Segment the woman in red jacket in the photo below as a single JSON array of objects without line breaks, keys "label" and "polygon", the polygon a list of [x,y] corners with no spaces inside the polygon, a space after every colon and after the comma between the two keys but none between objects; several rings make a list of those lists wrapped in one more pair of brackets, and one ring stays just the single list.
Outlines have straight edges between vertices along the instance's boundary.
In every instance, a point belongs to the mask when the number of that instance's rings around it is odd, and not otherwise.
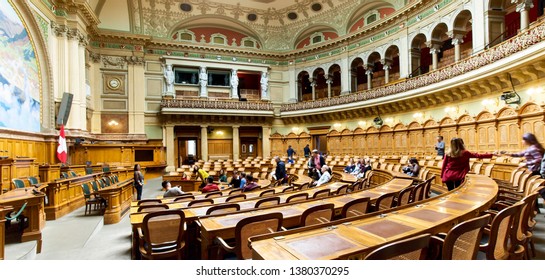
[{"label": "woman in red jacket", "polygon": [[451,145],[450,150],[445,155],[442,166],[441,174],[442,182],[445,183],[449,191],[454,189],[461,185],[470,169],[469,162],[471,158],[491,158],[494,154],[483,154],[473,153],[466,150],[464,144],[463,140],[460,138],[453,138],[451,141]]}]

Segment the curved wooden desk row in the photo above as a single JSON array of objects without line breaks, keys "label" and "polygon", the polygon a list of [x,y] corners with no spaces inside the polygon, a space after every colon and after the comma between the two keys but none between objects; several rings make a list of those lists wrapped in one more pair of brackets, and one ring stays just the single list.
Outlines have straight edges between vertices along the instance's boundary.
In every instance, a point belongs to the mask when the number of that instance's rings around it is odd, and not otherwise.
[{"label": "curved wooden desk row", "polygon": [[493,180],[487,177],[478,175],[468,175],[466,183],[456,190],[420,202],[416,205],[409,205],[362,216],[338,220],[327,224],[297,229],[254,237],[250,238],[254,259],[261,259],[272,260],[276,259],[289,260],[305,259],[309,260],[328,259],[362,259],[371,251],[387,243],[401,239],[425,233],[435,234],[441,232],[446,232],[456,224],[462,221],[476,216],[483,211],[488,209],[494,201],[498,191],[498,186]]},{"label": "curved wooden desk row", "polygon": [[287,204],[266,208],[219,216],[200,217],[199,221],[201,225],[201,259],[207,259],[210,248],[215,237],[218,236],[227,239],[234,238],[234,230],[237,223],[241,220],[247,217],[276,212],[281,212],[284,218],[282,226],[289,228],[299,226],[301,215],[308,208],[318,205],[330,203],[334,204],[336,214],[340,214],[342,209],[345,204],[356,199],[364,197],[369,197],[373,201],[383,194],[397,192],[411,185],[413,181],[406,179],[394,179],[389,182],[379,187],[355,192],[348,194],[331,196],[321,199],[316,199]]},{"label": "curved wooden desk row", "polygon": [[105,175],[109,176],[111,174],[105,173],[96,173],[75,177],[55,180],[43,185],[39,188],[47,195],[47,203],[45,206],[46,220],[54,220],[67,214],[84,205],[85,201],[82,188],[81,187],[82,184],[97,180],[101,178]]},{"label": "curved wooden desk row", "polygon": [[111,224],[118,223],[121,219],[128,211],[130,207],[134,191],[133,184],[135,178],[129,178],[125,180],[104,188],[98,190],[100,197],[106,198],[107,204],[104,214],[104,224]]}]

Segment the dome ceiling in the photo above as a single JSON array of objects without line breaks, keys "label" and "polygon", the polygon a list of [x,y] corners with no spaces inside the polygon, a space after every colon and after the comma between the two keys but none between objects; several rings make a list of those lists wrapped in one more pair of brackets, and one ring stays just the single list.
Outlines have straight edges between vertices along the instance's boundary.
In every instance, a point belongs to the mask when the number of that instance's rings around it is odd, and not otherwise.
[{"label": "dome ceiling", "polygon": [[[120,18],[127,18],[131,33],[153,36],[157,38],[170,39],[175,32],[195,26],[195,21],[202,22],[201,27],[220,28],[229,29],[257,40],[263,49],[281,51],[295,49],[301,38],[312,26],[324,26],[324,31],[334,30],[339,37],[349,33],[355,21],[372,14],[379,20],[398,10],[411,1],[407,0],[243,0],[216,0],[212,1],[202,0],[155,0],[141,1],[137,0],[117,1],[91,0],[90,4],[94,8],[101,22],[99,28],[112,30],[129,31],[124,28],[116,28],[119,24]],[[117,10],[115,20],[108,11]],[[127,15],[120,15],[120,11],[127,11]]]}]

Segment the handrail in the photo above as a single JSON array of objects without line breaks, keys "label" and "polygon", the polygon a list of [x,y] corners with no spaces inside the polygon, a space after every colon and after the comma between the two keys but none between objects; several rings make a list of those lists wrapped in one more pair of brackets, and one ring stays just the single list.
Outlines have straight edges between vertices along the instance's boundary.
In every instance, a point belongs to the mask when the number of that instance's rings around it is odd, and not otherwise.
[{"label": "handrail", "polygon": [[17,219],[21,213],[22,213],[25,208],[27,204],[27,202],[25,202],[21,207],[21,209],[14,215],[16,216],[11,217],[7,217],[6,215],[5,219],[9,221]]}]

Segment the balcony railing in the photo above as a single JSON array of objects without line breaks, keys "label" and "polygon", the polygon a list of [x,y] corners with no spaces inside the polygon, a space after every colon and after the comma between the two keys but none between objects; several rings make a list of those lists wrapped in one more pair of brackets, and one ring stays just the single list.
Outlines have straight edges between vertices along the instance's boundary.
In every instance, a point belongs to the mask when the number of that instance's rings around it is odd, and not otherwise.
[{"label": "balcony railing", "polygon": [[163,99],[161,102],[161,108],[182,108],[203,109],[236,110],[242,110],[265,111],[273,111],[273,107],[272,103],[268,102],[258,102],[254,101],[250,102],[246,102],[235,100],[194,100],[172,99]]},{"label": "balcony railing", "polygon": [[281,105],[281,112],[288,112],[292,111],[313,109],[339,105],[369,100],[386,96],[397,94],[416,89],[446,80],[483,67],[510,56],[545,40],[545,21],[543,21],[524,32],[504,42],[458,62],[435,71],[420,75],[397,83],[355,93],[326,99],[288,104]]}]

